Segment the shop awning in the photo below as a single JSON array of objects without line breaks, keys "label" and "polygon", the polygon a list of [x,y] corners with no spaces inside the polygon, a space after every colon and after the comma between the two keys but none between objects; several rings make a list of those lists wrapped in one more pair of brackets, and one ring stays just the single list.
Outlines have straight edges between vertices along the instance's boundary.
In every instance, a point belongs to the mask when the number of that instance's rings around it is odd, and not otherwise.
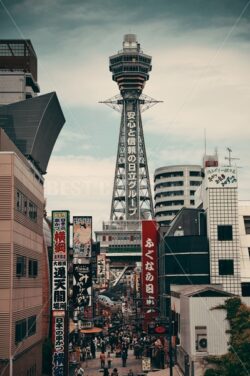
[{"label": "shop awning", "polygon": [[102,332],[102,329],[97,327],[94,327],[90,329],[82,329],[81,328],[80,333],[89,334],[94,333],[98,333]]}]

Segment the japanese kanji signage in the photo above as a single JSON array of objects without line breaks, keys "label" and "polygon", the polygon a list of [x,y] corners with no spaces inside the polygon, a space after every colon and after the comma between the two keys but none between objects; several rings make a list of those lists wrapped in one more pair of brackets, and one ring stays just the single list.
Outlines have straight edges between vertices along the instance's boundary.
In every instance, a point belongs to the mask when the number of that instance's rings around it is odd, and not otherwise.
[{"label": "japanese kanji signage", "polygon": [[67,262],[65,261],[53,261],[52,292],[52,310],[66,310],[67,302]]},{"label": "japanese kanji signage", "polygon": [[137,125],[136,112],[127,109],[125,113],[126,119],[126,140],[127,146],[126,151],[127,149],[126,156],[126,164],[127,168],[126,170],[127,192],[127,208],[128,218],[138,218],[138,179],[137,175],[138,167],[138,134],[137,136],[138,129]]},{"label": "japanese kanji signage", "polygon": [[86,263],[87,264],[74,264],[73,267],[73,299],[75,307],[84,307],[91,306],[92,282],[91,265]]},{"label": "japanese kanji signage", "polygon": [[98,285],[100,285],[100,288],[104,288],[107,286],[106,275],[106,254],[102,253],[98,255],[97,256],[97,277]]},{"label": "japanese kanji signage", "polygon": [[53,211],[52,214],[52,240],[53,256],[53,260],[67,260],[68,235],[69,212],[67,211]]},{"label": "japanese kanji signage", "polygon": [[86,216],[77,216],[73,217],[73,245],[74,257],[91,257],[91,253],[92,231],[92,217]]},{"label": "japanese kanji signage", "polygon": [[52,323],[53,341],[52,370],[52,376],[65,376],[67,373],[67,344],[65,341],[65,323],[67,311],[67,257],[69,241],[69,211],[52,211],[52,249],[53,253],[52,272],[52,311],[53,319]]},{"label": "japanese kanji signage", "polygon": [[206,186],[210,188],[237,188],[237,171],[236,167],[209,167],[205,169],[206,182]]},{"label": "japanese kanji signage", "polygon": [[145,311],[145,316],[154,316],[155,314],[154,308],[157,306],[158,288],[158,283],[157,278],[158,278],[157,247],[157,226],[156,221],[150,220],[148,221],[142,221],[142,292],[143,304]]},{"label": "japanese kanji signage", "polygon": [[55,376],[64,376],[66,371],[65,368],[65,318],[64,314],[60,311],[53,311],[53,345],[54,343],[52,358],[52,375]]}]

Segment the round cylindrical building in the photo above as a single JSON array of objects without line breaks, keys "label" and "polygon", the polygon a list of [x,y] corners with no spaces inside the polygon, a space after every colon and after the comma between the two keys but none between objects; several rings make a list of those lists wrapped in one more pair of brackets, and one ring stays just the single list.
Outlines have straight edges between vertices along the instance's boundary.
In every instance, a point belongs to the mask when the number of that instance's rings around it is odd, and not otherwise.
[{"label": "round cylindrical building", "polygon": [[182,207],[195,207],[194,195],[196,190],[202,181],[202,168],[198,165],[174,165],[172,166],[167,166],[156,169],[154,176],[154,188],[155,210],[155,218],[160,225],[169,225],[170,223]]}]

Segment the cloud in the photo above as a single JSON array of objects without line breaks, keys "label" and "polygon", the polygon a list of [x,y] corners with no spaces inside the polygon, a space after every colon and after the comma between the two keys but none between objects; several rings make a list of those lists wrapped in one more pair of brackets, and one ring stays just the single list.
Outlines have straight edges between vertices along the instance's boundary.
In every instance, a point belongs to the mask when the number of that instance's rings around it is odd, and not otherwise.
[{"label": "cloud", "polygon": [[49,163],[48,172],[45,179],[45,196],[47,200],[47,209],[48,215],[52,210],[69,209],[72,215],[93,215],[95,229],[101,228],[101,222],[108,219],[109,212],[110,212],[114,173],[115,157],[107,159],[102,159],[90,157],[60,156],[54,156]]}]

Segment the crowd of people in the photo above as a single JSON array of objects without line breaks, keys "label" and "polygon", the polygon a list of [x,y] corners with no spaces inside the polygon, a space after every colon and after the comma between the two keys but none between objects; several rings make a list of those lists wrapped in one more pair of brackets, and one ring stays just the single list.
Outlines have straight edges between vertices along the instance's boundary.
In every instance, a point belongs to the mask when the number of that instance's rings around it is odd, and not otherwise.
[{"label": "crowd of people", "polygon": [[[82,364],[85,362],[85,366],[87,367],[89,359],[95,359],[98,351],[98,357],[100,361],[100,367],[102,370],[104,376],[119,376],[117,368],[112,369],[114,358],[121,358],[121,367],[126,367],[129,350],[133,351],[135,359],[139,359],[144,356],[149,357],[156,368],[164,368],[166,359],[165,354],[164,342],[162,339],[147,335],[144,333],[133,333],[126,327],[121,330],[115,331],[105,336],[101,335],[93,337],[80,336],[75,343],[70,343],[70,353],[75,353],[75,355],[70,357],[77,363]],[[75,375],[79,376],[84,374],[84,371],[82,367],[78,365]],[[133,370],[129,369],[128,376],[135,376]]]}]

